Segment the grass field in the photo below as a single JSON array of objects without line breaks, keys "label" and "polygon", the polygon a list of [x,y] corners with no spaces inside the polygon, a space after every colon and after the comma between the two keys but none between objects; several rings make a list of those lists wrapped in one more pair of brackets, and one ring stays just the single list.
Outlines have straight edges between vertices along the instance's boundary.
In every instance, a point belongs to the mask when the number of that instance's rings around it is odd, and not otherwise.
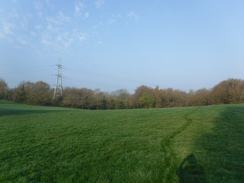
[{"label": "grass field", "polygon": [[224,182],[243,182],[244,178],[244,104],[210,106],[155,109],[123,110],[116,110],[94,111],[22,105],[0,100],[0,182],[99,182],[103,183],[112,182],[120,183],[159,182],[210,182],[217,183]]}]

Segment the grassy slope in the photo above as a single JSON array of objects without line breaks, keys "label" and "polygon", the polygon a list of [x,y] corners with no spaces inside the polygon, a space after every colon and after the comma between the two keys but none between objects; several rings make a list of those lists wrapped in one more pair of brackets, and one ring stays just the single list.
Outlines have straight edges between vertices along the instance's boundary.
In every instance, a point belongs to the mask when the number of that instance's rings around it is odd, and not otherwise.
[{"label": "grassy slope", "polygon": [[[244,105],[223,105],[215,106],[136,110],[94,111],[75,110],[59,108],[36,107],[0,101],[0,182],[178,182],[188,178],[188,182],[199,180],[203,182],[241,182],[244,178],[244,150],[242,141],[244,136]],[[193,175],[197,172],[198,176]]]}]

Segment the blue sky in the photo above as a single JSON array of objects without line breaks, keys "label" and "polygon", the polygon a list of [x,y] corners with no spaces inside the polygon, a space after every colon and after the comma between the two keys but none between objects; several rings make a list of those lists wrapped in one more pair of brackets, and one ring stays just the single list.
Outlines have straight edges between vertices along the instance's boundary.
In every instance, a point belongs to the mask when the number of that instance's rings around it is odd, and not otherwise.
[{"label": "blue sky", "polygon": [[244,0],[206,0],[202,1],[188,0],[177,0],[173,1],[159,0],[75,0],[10,0],[8,1],[0,1],[0,78],[4,79],[10,87],[15,87],[22,81],[29,81],[34,82],[42,80],[54,87],[55,83],[56,65],[60,59],[63,66],[63,83],[64,87],[88,88],[93,89],[99,88],[103,91],[114,91],[118,89],[126,89],[132,92],[141,85],[146,85],[151,87],[172,88],[187,91],[191,89],[210,88],[221,81],[230,78],[244,79]]}]

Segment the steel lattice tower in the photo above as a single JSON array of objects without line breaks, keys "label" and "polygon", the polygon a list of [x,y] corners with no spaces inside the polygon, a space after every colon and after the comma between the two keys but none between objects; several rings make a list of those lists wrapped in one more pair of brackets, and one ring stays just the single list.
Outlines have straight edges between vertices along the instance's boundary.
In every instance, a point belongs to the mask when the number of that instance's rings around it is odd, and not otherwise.
[{"label": "steel lattice tower", "polygon": [[56,97],[62,96],[63,87],[62,86],[62,64],[60,63],[56,65],[57,67],[57,72],[56,76],[57,76],[56,84],[54,92],[53,99],[58,98]]}]

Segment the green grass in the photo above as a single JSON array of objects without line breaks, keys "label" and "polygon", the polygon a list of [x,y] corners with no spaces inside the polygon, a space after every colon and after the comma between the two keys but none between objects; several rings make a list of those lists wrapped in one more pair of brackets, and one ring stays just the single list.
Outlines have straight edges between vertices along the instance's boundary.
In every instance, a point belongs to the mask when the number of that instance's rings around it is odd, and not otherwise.
[{"label": "green grass", "polygon": [[244,147],[243,143],[244,135],[244,104],[197,107],[191,107],[156,109],[91,111],[60,108],[28,106],[4,101],[0,101],[0,182],[115,182],[122,183],[129,182],[133,183],[146,182],[229,182],[244,182]]}]

